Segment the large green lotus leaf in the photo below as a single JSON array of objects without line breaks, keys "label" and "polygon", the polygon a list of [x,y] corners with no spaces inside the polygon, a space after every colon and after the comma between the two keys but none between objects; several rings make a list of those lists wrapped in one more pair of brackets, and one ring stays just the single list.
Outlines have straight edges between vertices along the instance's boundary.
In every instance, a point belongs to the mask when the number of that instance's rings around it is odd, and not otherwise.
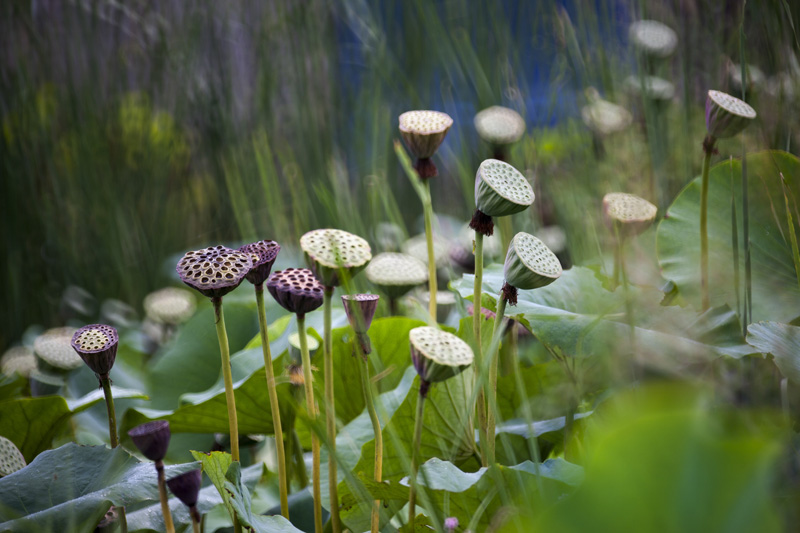
[{"label": "large green lotus leaf", "polygon": [[773,355],[776,364],[783,375],[795,384],[800,384],[800,327],[774,322],[759,322],[748,327],[748,342],[763,352]]},{"label": "large green lotus leaf", "polygon": [[[800,292],[793,263],[780,175],[784,176],[788,188],[796,198],[800,197],[800,161],[793,155],[779,151],[765,151],[747,155],[747,162],[753,294],[753,317],[757,320],[788,322],[800,315]],[[657,253],[664,277],[674,281],[682,298],[699,309],[701,296],[699,268],[699,231],[701,178],[699,177],[685,187],[668,209],[667,214],[657,228]],[[708,215],[710,298],[713,305],[727,304],[736,306],[731,229],[731,189],[735,195],[737,204],[738,236],[742,238],[741,179],[741,161],[722,161],[711,168],[709,178]],[[741,258],[740,263],[742,281],[744,274],[744,264]]]},{"label": "large green lotus leaf", "polygon": [[[64,428],[68,420],[75,414],[83,411],[104,399],[103,391],[98,389],[93,391],[78,399],[67,400],[60,396],[47,396],[35,398],[22,398],[0,402],[0,435],[9,439],[21,450],[27,462],[31,461],[39,454],[50,447],[53,440]],[[112,394],[115,399],[132,398],[148,398],[140,392],[111,386]]]},{"label": "large green lotus leaf", "polygon": [[[130,505],[138,502],[158,500],[156,472],[152,463],[141,463],[121,448],[110,449],[103,446],[89,447],[67,444],[57,449],[44,452],[25,468],[0,480],[0,523],[3,531],[34,533],[48,531],[84,533],[92,530],[112,505]],[[168,478],[195,468],[195,463],[165,467]]]}]

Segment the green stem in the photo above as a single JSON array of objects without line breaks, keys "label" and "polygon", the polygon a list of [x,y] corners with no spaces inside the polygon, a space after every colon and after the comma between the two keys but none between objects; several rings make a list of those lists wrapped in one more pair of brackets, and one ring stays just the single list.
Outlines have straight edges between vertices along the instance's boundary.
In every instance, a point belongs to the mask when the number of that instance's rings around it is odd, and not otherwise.
[{"label": "green stem", "polygon": [[[476,230],[475,235],[475,271],[473,295],[473,329],[475,342],[474,351],[474,366],[479,372],[474,374],[475,380],[479,380],[479,374],[482,370],[482,341],[481,337],[482,307],[483,248],[483,234]],[[488,466],[487,445],[487,423],[485,406],[486,404],[483,389],[479,389],[476,400],[478,423],[478,429],[482,466]]]},{"label": "green stem", "polygon": [[541,457],[537,438],[533,422],[533,416],[530,409],[527,392],[520,368],[519,360],[515,353],[512,360],[513,368],[512,372],[515,378],[516,387],[528,431],[530,436],[528,440],[529,450],[534,460],[534,473],[536,477],[537,486],[540,495],[544,497],[546,502],[546,495],[544,491],[544,485],[540,475],[540,469]]},{"label": "green stem", "polygon": [[[116,421],[116,417],[115,410],[111,388],[111,380],[107,374],[98,377],[103,390],[107,408],[109,427],[110,442],[112,448],[116,448],[119,444]],[[120,506],[116,508],[118,509],[120,525],[122,533],[127,533],[128,529],[126,515],[124,507]]]},{"label": "green stem", "polygon": [[201,533],[200,520],[196,519],[194,515],[192,515],[192,523],[193,533]]},{"label": "green stem", "polygon": [[496,396],[498,365],[498,357],[497,355],[506,305],[507,303],[506,298],[501,295],[497,304],[497,311],[493,327],[492,340],[492,348],[489,355],[489,377],[486,386],[486,394],[488,398],[487,417],[487,428],[486,432],[487,440],[487,459],[490,465],[494,464],[496,459],[495,452],[496,412]]},{"label": "green stem", "polygon": [[[415,511],[417,487],[417,476],[419,456],[419,449],[421,442],[423,423],[424,406],[426,395],[420,393],[417,400],[417,406],[415,422],[414,438],[412,450],[412,456],[410,482],[408,531],[415,531]],[[420,383],[421,391],[425,384]]]},{"label": "green stem", "polygon": [[[317,417],[313,389],[310,357],[307,340],[305,325],[305,316],[297,314],[297,324],[300,343],[307,407],[308,415],[312,425],[316,422]],[[320,470],[320,447],[319,438],[313,428],[311,428],[312,450],[312,468],[315,533],[322,533],[323,529],[322,520],[321,495]]]},{"label": "green stem", "polygon": [[710,147],[704,148],[705,151],[702,170],[700,217],[700,265],[701,283],[702,311],[706,311],[710,307],[710,303],[708,279],[708,245],[707,222],[709,169],[711,156],[713,151],[713,142]]},{"label": "green stem", "polygon": [[[381,483],[382,477],[383,445],[382,431],[373,397],[372,386],[369,379],[369,364],[368,360],[362,351],[358,342],[355,342],[357,353],[357,357],[361,357],[364,363],[363,366],[359,366],[363,394],[368,413],[372,424],[375,441],[374,472],[374,480]],[[371,533],[376,533],[379,531],[380,519],[380,500],[374,500],[371,516]]]},{"label": "green stem", "polygon": [[338,508],[338,493],[337,466],[335,454],[336,442],[335,444],[336,434],[335,401],[334,393],[332,343],[332,315],[331,306],[334,287],[325,287],[323,302],[324,324],[324,389],[326,404],[326,421],[328,445],[328,462],[329,466],[328,473],[330,505],[330,519],[332,527],[334,533],[339,533],[341,529]]},{"label": "green stem", "polygon": [[257,284],[255,289],[262,347],[265,366],[266,377],[275,437],[277,454],[280,499],[282,516],[289,520],[288,491],[288,484],[285,452],[281,419],[270,347],[269,341],[264,302],[263,289],[263,284]]},{"label": "green stem", "polygon": [[429,308],[430,321],[431,325],[436,325],[437,321],[437,304],[436,300],[438,287],[437,286],[437,273],[435,256],[434,251],[432,223],[433,214],[431,193],[430,192],[430,180],[423,180],[425,193],[425,197],[423,200],[424,222],[427,245],[428,264],[429,276],[429,291],[430,295]]},{"label": "green stem", "polygon": [[229,423],[232,458],[235,461],[239,461],[239,451],[238,424],[233,387],[229,345],[225,324],[222,303],[222,298],[212,298],[212,302],[214,306],[216,330],[219,342],[223,375],[226,393],[226,400]]},{"label": "green stem", "polygon": [[168,498],[165,478],[163,461],[159,460],[155,464],[157,472],[157,476],[160,502],[166,530],[167,533],[175,533],[175,529],[168,502]]},{"label": "green stem", "polygon": [[296,465],[298,484],[302,487],[306,487],[308,484],[308,478],[303,455],[302,446],[297,432],[293,428],[292,437],[293,444],[292,448]]}]

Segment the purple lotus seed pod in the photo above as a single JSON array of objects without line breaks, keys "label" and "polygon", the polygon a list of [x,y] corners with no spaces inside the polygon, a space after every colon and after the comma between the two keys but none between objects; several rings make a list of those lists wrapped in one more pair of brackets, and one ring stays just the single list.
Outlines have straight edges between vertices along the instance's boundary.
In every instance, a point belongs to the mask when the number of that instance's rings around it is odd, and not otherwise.
[{"label": "purple lotus seed pod", "polygon": [[458,518],[454,517],[449,517],[445,519],[444,526],[446,532],[451,533],[455,531],[459,524]]},{"label": "purple lotus seed pod", "polygon": [[176,270],[182,281],[208,298],[220,298],[237,288],[252,268],[252,260],[250,254],[243,253],[223,246],[217,246],[195,251],[187,252],[178,263]]},{"label": "purple lotus seed pod", "polygon": [[278,271],[272,274],[266,283],[268,291],[279,304],[287,310],[298,315],[304,315],[322,306],[324,288],[309,269],[288,268],[282,271]]},{"label": "purple lotus seed pod", "polygon": [[378,304],[379,296],[372,294],[358,294],[354,295],[343,295],[342,299],[345,311],[349,322],[355,333],[364,355],[371,353],[371,343],[367,332],[370,326]]},{"label": "purple lotus seed pod", "polygon": [[165,420],[158,420],[139,425],[129,431],[128,434],[136,446],[143,455],[150,460],[156,462],[162,461],[165,457],[170,440],[171,435],[169,422]]},{"label": "purple lotus seed pod", "polygon": [[191,508],[196,505],[202,483],[202,472],[199,468],[177,476],[166,481],[168,488],[182,503]]},{"label": "purple lotus seed pod", "polygon": [[75,332],[72,338],[71,345],[88,367],[99,376],[107,376],[114,364],[118,346],[119,337],[116,329],[107,325],[93,324],[82,327]]},{"label": "purple lotus seed pod", "polygon": [[240,252],[250,254],[253,264],[250,270],[244,277],[250,282],[255,285],[261,285],[266,281],[270,274],[273,265],[281,248],[277,242],[270,240],[263,240],[254,243],[245,245],[239,248]]},{"label": "purple lotus seed pod", "polygon": [[708,134],[716,139],[733,137],[742,131],[756,116],[755,110],[745,102],[728,94],[709,89],[706,102],[706,123]]}]

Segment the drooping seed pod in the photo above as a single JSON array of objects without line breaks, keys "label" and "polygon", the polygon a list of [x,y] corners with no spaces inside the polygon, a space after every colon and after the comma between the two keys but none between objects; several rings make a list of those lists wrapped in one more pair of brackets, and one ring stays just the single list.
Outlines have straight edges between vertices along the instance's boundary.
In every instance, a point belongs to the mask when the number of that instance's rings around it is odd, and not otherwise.
[{"label": "drooping seed pod", "polygon": [[606,226],[613,231],[618,231],[621,237],[628,237],[640,234],[652,224],[657,214],[657,207],[649,201],[635,195],[624,193],[607,193],[603,199],[603,216]]},{"label": "drooping seed pod", "polygon": [[511,305],[516,305],[516,289],[530,290],[546,286],[558,279],[562,273],[562,266],[553,252],[539,239],[527,233],[519,232],[512,240],[509,246],[504,265],[504,274],[506,282],[503,288],[503,294]]},{"label": "drooping seed pod", "polygon": [[324,286],[329,287],[338,286],[341,282],[340,276],[345,275],[351,278],[367,266],[372,257],[371,250],[367,241],[360,237],[345,231],[334,229],[320,229],[305,233],[300,240],[300,244],[309,267]]},{"label": "drooping seed pod", "polygon": [[756,111],[744,101],[723,92],[709,89],[706,104],[706,125],[708,134],[715,139],[729,138],[738,134],[756,118]]},{"label": "drooping seed pod", "polygon": [[37,358],[38,368],[43,371],[52,374],[63,374],[81,366],[83,360],[71,349],[71,340],[76,331],[75,328],[67,327],[48,329],[34,340],[33,348]]},{"label": "drooping seed pod", "polygon": [[526,128],[525,121],[519,113],[512,109],[501,106],[492,106],[478,112],[474,118],[474,125],[480,137],[486,142],[494,146],[498,146],[509,145],[517,142],[524,135]]},{"label": "drooping seed pod", "polygon": [[373,294],[357,294],[353,295],[342,295],[342,300],[348,321],[355,333],[363,354],[367,354],[371,353],[371,343],[367,333],[377,308],[378,303],[380,296]]},{"label": "drooping seed pod", "polygon": [[369,281],[383,290],[389,298],[394,299],[401,297],[415,287],[428,281],[428,273],[426,265],[417,258],[407,254],[387,252],[379,254],[374,258],[366,268],[365,275]]},{"label": "drooping seed pod", "polygon": [[29,348],[25,346],[16,346],[7,350],[0,359],[0,372],[4,375],[9,376],[16,374],[27,378],[31,373],[37,369],[37,361],[34,352]]},{"label": "drooping seed pod", "polygon": [[632,122],[632,116],[629,111],[618,105],[602,99],[595,88],[589,87],[585,91],[588,102],[581,110],[582,119],[590,130],[601,137],[622,131],[629,127]]},{"label": "drooping seed pod", "polygon": [[245,276],[248,281],[254,285],[261,285],[268,279],[273,265],[281,248],[277,242],[270,240],[262,240],[257,242],[245,245],[239,248],[240,252],[251,254],[252,266],[250,270]]},{"label": "drooping seed pod", "polygon": [[416,110],[403,113],[399,118],[399,130],[409,150],[416,159],[415,168],[422,179],[434,178],[438,173],[436,167],[430,159],[440,146],[453,123],[453,119],[445,113],[436,111],[424,110]]},{"label": "drooping seed pod", "polygon": [[633,46],[641,53],[646,56],[654,58],[666,58],[673,54],[678,44],[678,37],[674,30],[660,22],[652,20],[641,20],[631,24],[629,31],[629,38]]},{"label": "drooping seed pod", "polygon": [[289,268],[282,271],[274,272],[266,282],[267,289],[276,301],[289,312],[299,315],[303,315],[320,307],[323,303],[323,294],[324,288],[314,275],[310,269]]},{"label": "drooping seed pod", "polygon": [[493,225],[491,217],[507,216],[526,210],[533,202],[535,197],[532,187],[521,173],[508,163],[494,159],[487,159],[481,163],[476,174],[475,185],[475,196],[476,210],[469,227],[485,235],[493,235]]},{"label": "drooping seed pod", "polygon": [[158,420],[142,424],[131,429],[128,433],[134,444],[145,457],[154,462],[162,461],[166,455],[170,440],[171,435],[169,422],[165,420]]},{"label": "drooping seed pod", "polygon": [[0,436],[0,477],[7,476],[24,468],[27,464],[23,455],[13,442],[4,437]]},{"label": "drooping seed pod", "polygon": [[185,505],[191,508],[195,507],[198,500],[200,489],[202,485],[202,469],[196,469],[174,477],[166,481],[170,491]]},{"label": "drooping seed pod", "polygon": [[91,324],[78,329],[73,335],[71,343],[72,347],[88,367],[99,376],[107,376],[114,364],[117,352],[119,336],[116,329],[110,326],[101,324]]},{"label": "drooping seed pod", "polygon": [[173,287],[167,287],[148,294],[144,301],[144,308],[146,316],[154,323],[174,326],[185,322],[193,315],[196,309],[196,304],[194,295],[190,292],[186,290]]},{"label": "drooping seed pod", "polygon": [[473,361],[474,355],[469,345],[458,337],[452,334],[433,327],[424,326],[412,329],[409,333],[410,348],[413,364],[421,379],[420,396],[426,396],[430,384],[443,381],[458,374],[467,368]]},{"label": "drooping seed pod", "polygon": [[178,263],[176,270],[182,281],[208,298],[221,298],[238,287],[252,268],[252,260],[250,255],[222,246],[218,246],[187,252]]}]

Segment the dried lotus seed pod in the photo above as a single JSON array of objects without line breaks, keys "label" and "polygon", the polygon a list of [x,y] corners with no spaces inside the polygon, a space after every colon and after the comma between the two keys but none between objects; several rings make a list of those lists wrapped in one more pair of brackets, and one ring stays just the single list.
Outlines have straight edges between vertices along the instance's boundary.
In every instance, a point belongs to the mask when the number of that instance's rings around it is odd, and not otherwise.
[{"label": "dried lotus seed pod", "polygon": [[468,367],[473,361],[474,355],[469,345],[458,337],[452,334],[433,327],[424,326],[412,329],[409,333],[411,355],[414,366],[421,378],[420,395],[425,397],[430,384],[443,381],[458,374]]},{"label": "dried lotus seed pod", "polygon": [[516,143],[524,134],[526,129],[526,125],[522,116],[514,110],[503,106],[492,106],[477,113],[474,118],[474,125],[480,137],[486,142],[493,145],[506,145]]},{"label": "dried lotus seed pod", "polygon": [[354,295],[342,295],[342,300],[348,321],[354,331],[361,346],[362,353],[367,354],[371,353],[371,343],[367,333],[377,308],[378,303],[380,296],[373,294],[356,294]]},{"label": "dried lotus seed pod", "polygon": [[715,139],[719,139],[733,137],[739,133],[756,118],[756,111],[745,102],[731,95],[715,90],[709,90],[706,102],[706,124],[708,134]]},{"label": "dried lotus seed pod", "polygon": [[383,290],[389,298],[394,299],[401,297],[415,287],[428,281],[428,272],[425,264],[415,257],[408,254],[387,252],[379,254],[374,258],[366,268],[365,275],[369,281]]},{"label": "dried lotus seed pod", "polygon": [[185,505],[191,508],[195,506],[198,500],[199,492],[202,485],[202,469],[196,469],[174,477],[166,481],[169,490]]},{"label": "dried lotus seed pod", "polygon": [[7,350],[0,359],[0,371],[3,375],[10,376],[16,373],[27,378],[37,367],[37,362],[36,357],[32,350],[24,346],[16,346]]},{"label": "dried lotus seed pod", "polygon": [[[560,277],[562,273],[562,266],[553,252],[539,239],[527,233],[521,232],[514,237],[509,245],[504,267],[504,272],[506,283],[510,288],[526,290],[540,288],[548,285]],[[507,294],[504,286],[504,292],[510,304],[514,305],[516,301],[516,294]]]},{"label": "dried lotus seed pod", "polygon": [[27,464],[22,453],[21,452],[12,441],[4,437],[0,436],[0,477],[7,476],[24,468]]},{"label": "dried lotus seed pod", "polygon": [[675,50],[677,46],[678,40],[677,34],[671,28],[660,22],[652,20],[641,20],[631,24],[629,31],[629,38],[634,47],[645,55],[655,58],[665,58],[670,56]]},{"label": "dried lotus seed pod", "polygon": [[116,329],[110,326],[101,324],[91,324],[78,329],[73,336],[71,343],[72,347],[88,367],[99,376],[107,376],[114,364],[118,346],[119,337]]},{"label": "dried lotus seed pod", "polygon": [[481,163],[476,174],[475,185],[475,195],[476,211],[470,223],[471,228],[487,236],[493,233],[493,225],[491,217],[508,216],[522,211],[529,207],[534,201],[534,193],[532,187],[521,173],[508,163],[495,159],[487,159]]},{"label": "dried lotus seed pod", "polygon": [[220,245],[186,253],[178,263],[176,270],[182,281],[208,298],[221,298],[239,286],[252,267],[252,260],[250,255]]},{"label": "dried lotus seed pod", "polygon": [[403,113],[399,118],[399,129],[406,145],[416,159],[415,168],[422,179],[434,178],[438,173],[436,167],[430,160],[443,141],[453,123],[453,119],[445,113],[436,111],[424,110],[416,110]]},{"label": "dried lotus seed pod", "polygon": [[648,201],[635,195],[624,193],[607,193],[603,199],[603,217],[608,228],[614,230],[615,224],[622,237],[634,236],[640,234],[652,224],[657,214],[657,207]]},{"label": "dried lotus seed pod", "polygon": [[139,451],[148,459],[155,462],[162,461],[166,455],[171,436],[170,426],[168,421],[164,420],[156,420],[139,425],[128,431],[128,434]]},{"label": "dried lotus seed pod", "polygon": [[144,308],[146,316],[153,322],[160,324],[177,325],[185,322],[193,315],[196,309],[196,304],[194,295],[190,292],[186,290],[173,287],[167,287],[148,294],[144,301]]},{"label": "dried lotus seed pod", "polygon": [[70,327],[57,328],[49,329],[35,339],[33,346],[38,362],[38,367],[45,372],[54,373],[65,373],[81,366],[83,360],[71,349],[71,340],[76,330]]},{"label": "dried lotus seed pod", "polygon": [[323,285],[327,287],[338,286],[341,281],[339,277],[344,272],[351,278],[361,271],[372,258],[371,250],[367,241],[360,237],[342,230],[332,229],[320,229],[305,233],[300,240],[300,245],[304,253],[308,266]]},{"label": "dried lotus seed pod", "polygon": [[261,285],[266,281],[270,274],[274,263],[281,248],[277,242],[270,240],[262,240],[257,242],[245,245],[237,249],[241,252],[251,254],[252,265],[251,270],[244,276],[248,281],[254,285]]},{"label": "dried lotus seed pod", "polygon": [[281,271],[274,272],[266,282],[267,289],[276,301],[289,312],[302,316],[320,307],[323,303],[323,287],[314,275],[310,269],[289,268]]}]

